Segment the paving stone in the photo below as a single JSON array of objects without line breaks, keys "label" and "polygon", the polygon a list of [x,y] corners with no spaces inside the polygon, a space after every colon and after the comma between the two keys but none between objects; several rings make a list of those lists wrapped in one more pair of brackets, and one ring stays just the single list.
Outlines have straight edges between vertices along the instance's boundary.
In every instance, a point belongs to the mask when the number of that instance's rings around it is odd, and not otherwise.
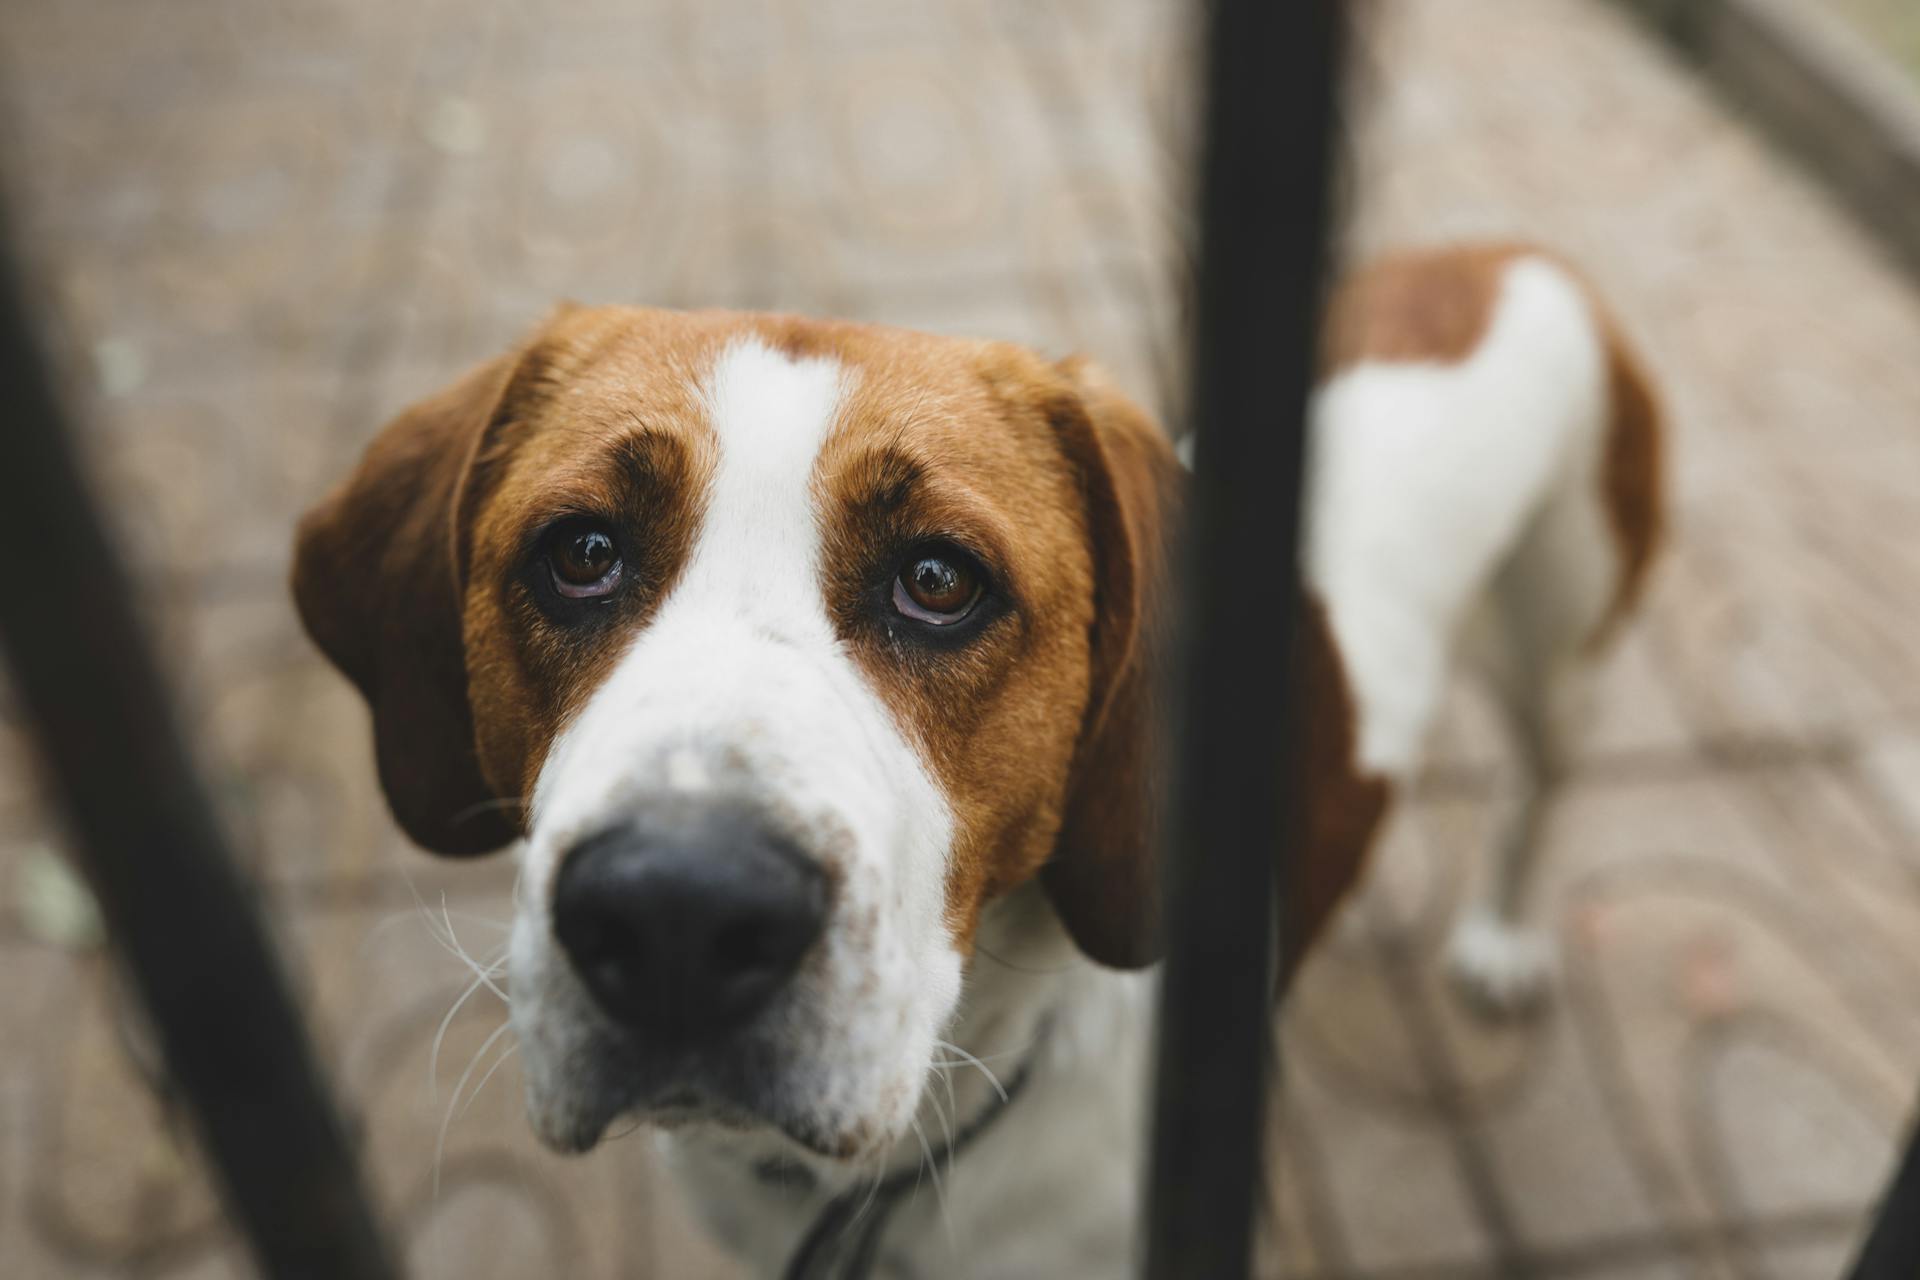
[{"label": "paving stone", "polygon": [[1845,1275],[1858,1250],[1857,1236],[1850,1232],[1836,1232],[1819,1239],[1785,1245],[1768,1245],[1751,1248],[1745,1252],[1746,1265],[1751,1268],[1745,1273],[1759,1280],[1820,1280]]},{"label": "paving stone", "polygon": [[1435,1116],[1370,1107],[1319,1072],[1302,1068],[1287,1078],[1283,1133],[1301,1132],[1318,1157],[1318,1168],[1298,1176],[1314,1181],[1314,1199],[1332,1219],[1324,1228],[1356,1271],[1433,1266],[1455,1259],[1482,1256],[1489,1243],[1457,1166],[1446,1127]]}]

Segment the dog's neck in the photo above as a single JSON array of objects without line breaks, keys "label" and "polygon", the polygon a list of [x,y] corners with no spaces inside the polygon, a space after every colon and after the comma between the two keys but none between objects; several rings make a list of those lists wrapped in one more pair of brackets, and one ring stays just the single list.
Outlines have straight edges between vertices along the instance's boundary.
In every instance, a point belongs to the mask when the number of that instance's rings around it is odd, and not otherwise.
[{"label": "dog's neck", "polygon": [[[983,916],[959,1009],[939,1051],[915,1123],[878,1165],[854,1169],[797,1156],[765,1139],[695,1132],[669,1140],[669,1157],[708,1224],[761,1274],[779,1275],[793,1251],[836,1196],[894,1171],[918,1171],[931,1155],[939,1155],[919,1187],[893,1214],[879,1246],[877,1276],[897,1267],[911,1274],[994,1273],[986,1251],[1004,1247],[1029,1270],[1036,1250],[1116,1251],[1115,1269],[1123,1262],[1141,1151],[1143,1085],[1149,1038],[1150,978],[1102,970],[1079,955],[1038,887],[1028,886],[993,904]],[[995,1108],[1005,1108],[989,1128],[948,1156],[938,1154]],[[1011,1104],[1000,1097],[1016,1077],[1022,1083]]]}]

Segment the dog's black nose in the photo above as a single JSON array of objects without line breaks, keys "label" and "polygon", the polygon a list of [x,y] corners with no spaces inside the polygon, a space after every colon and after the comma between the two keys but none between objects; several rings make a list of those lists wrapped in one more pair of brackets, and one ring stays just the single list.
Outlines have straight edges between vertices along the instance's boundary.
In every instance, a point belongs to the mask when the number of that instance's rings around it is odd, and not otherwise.
[{"label": "dog's black nose", "polygon": [[590,838],[570,852],[559,871],[552,904],[555,933],[592,996],[616,1022],[652,1037],[691,1042],[723,1031],[747,1018],[786,982],[823,930],[828,890],[820,869],[792,845],[774,835],[742,805],[668,802],[651,807],[646,817]]}]

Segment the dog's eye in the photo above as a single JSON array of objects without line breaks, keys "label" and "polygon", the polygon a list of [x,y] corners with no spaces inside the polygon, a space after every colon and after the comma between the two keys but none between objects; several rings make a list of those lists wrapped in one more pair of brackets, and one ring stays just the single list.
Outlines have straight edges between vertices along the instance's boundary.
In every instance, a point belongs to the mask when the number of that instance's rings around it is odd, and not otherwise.
[{"label": "dog's eye", "polygon": [[951,625],[962,620],[970,613],[982,594],[980,575],[968,561],[956,553],[940,549],[914,554],[895,579],[892,596],[894,608],[904,616],[933,625]]},{"label": "dog's eye", "polygon": [[575,599],[592,599],[607,596],[621,580],[622,560],[613,537],[603,525],[593,521],[578,520],[567,522],[555,528],[548,538],[546,556],[555,589],[560,595]]}]

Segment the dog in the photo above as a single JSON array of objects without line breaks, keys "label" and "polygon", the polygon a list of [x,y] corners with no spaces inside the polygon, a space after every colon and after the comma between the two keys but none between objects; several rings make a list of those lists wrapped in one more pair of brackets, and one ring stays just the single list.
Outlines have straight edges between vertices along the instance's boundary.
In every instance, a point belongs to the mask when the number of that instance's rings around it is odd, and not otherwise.
[{"label": "dog", "polygon": [[[788,316],[565,305],[522,344],[401,414],[299,528],[292,589],[311,637],[369,701],[380,780],[400,826],[429,851],[466,856],[517,843],[521,876],[509,953],[511,1019],[523,1050],[531,1128],[559,1152],[591,1149],[619,1116],[647,1121],[710,1227],[760,1275],[1117,1276],[1132,1266],[1158,915],[1160,677],[1177,606],[1175,540],[1186,473],[1164,431],[1085,361],[1050,362],[1020,347]],[[1659,414],[1640,365],[1586,282],[1559,258],[1523,245],[1477,245],[1399,254],[1359,272],[1332,297],[1308,443],[1309,502],[1300,575],[1246,588],[1299,591],[1300,775],[1287,780],[1303,818],[1283,892],[1290,973],[1359,875],[1390,795],[1412,778],[1451,670],[1481,670],[1515,728],[1524,784],[1494,843],[1486,889],[1462,914],[1449,955],[1463,986],[1489,1008],[1517,1009],[1540,995],[1552,951],[1519,914],[1543,814],[1567,764],[1589,678],[1641,591],[1661,527]]]}]

